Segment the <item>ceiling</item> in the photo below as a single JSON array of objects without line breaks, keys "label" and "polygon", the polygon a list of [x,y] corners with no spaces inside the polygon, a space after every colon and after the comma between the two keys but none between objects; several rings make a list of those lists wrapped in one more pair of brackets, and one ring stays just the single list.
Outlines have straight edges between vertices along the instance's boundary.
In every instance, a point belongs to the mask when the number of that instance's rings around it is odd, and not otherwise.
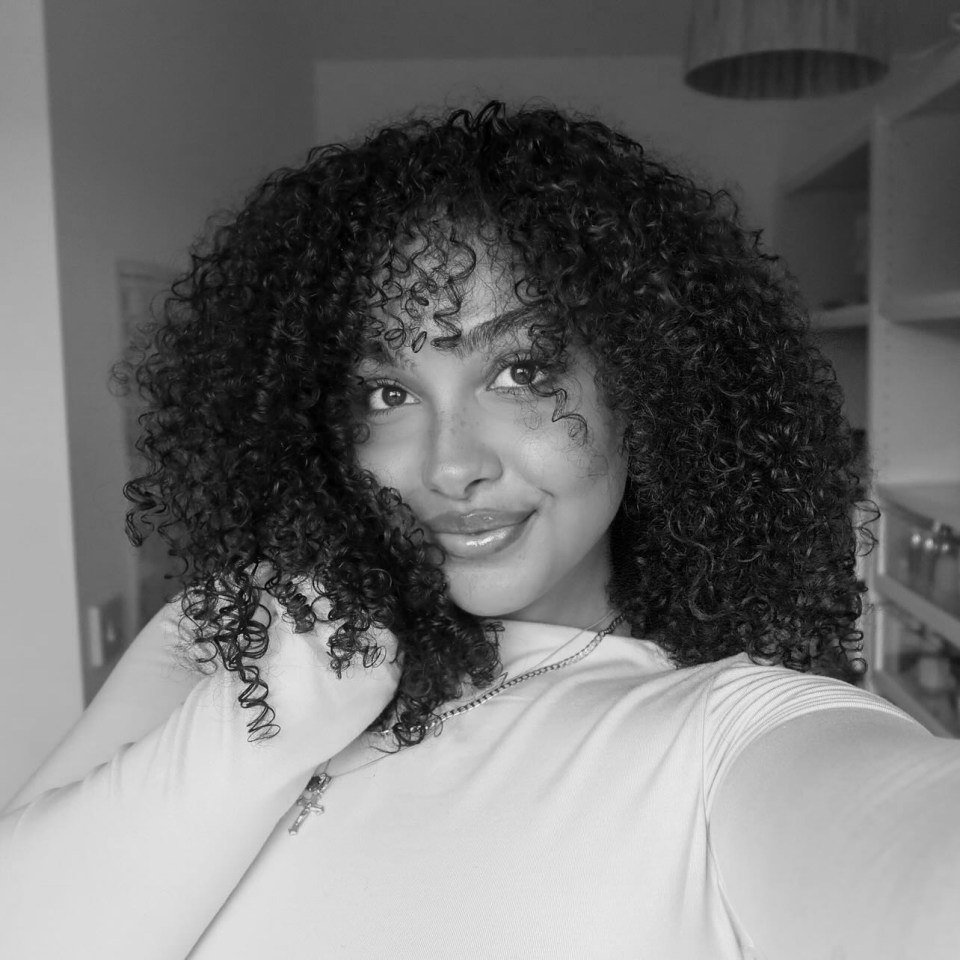
[{"label": "ceiling", "polygon": [[[682,55],[686,36],[686,23],[693,0],[469,0],[288,0],[309,39],[313,55],[320,58],[361,60],[368,59],[538,57],[551,56]],[[894,11],[893,45],[897,54],[911,53],[930,46],[948,34],[947,19],[952,12],[960,13],[960,0],[888,0]]]}]

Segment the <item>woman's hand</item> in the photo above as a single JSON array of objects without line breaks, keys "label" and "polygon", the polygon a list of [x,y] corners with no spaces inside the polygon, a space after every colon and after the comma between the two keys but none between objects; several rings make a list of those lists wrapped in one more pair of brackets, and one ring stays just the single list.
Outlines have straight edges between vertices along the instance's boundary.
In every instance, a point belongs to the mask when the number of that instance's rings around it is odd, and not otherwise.
[{"label": "woman's hand", "polygon": [[[275,599],[264,592],[261,603],[270,613],[268,653],[258,662],[262,678],[269,686],[268,702],[275,711],[275,722],[282,728],[277,736],[291,746],[299,739],[319,762],[337,752],[365,731],[391,701],[399,683],[402,666],[397,658],[397,639],[387,630],[370,631],[370,640],[383,648],[379,663],[369,668],[355,663],[344,669],[339,677],[331,665],[327,643],[337,625],[324,619],[330,607],[324,600],[316,600],[312,606],[318,618],[313,629],[305,633],[294,633],[292,619]],[[258,610],[256,620],[267,625],[265,611]],[[231,674],[239,692],[242,681]],[[307,599],[313,599],[312,590]]]}]

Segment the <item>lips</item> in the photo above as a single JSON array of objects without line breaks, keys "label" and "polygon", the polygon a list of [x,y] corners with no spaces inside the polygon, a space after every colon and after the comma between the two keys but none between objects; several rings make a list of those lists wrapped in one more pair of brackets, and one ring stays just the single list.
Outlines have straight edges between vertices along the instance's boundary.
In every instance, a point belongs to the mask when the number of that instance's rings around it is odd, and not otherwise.
[{"label": "lips", "polygon": [[475,559],[497,553],[516,543],[524,534],[535,511],[512,511],[489,510],[460,514],[452,512],[433,517],[426,525],[433,535],[434,540],[452,557],[463,559]]},{"label": "lips", "polygon": [[453,511],[438,515],[426,521],[426,525],[432,532],[440,534],[479,534],[518,524],[528,518],[533,511],[478,510],[468,513],[458,513]]}]

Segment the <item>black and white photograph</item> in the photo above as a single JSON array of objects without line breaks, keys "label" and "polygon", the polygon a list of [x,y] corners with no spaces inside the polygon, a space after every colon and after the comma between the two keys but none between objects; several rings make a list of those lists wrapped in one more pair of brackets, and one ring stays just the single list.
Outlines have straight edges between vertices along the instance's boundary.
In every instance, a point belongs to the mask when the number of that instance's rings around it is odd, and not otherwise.
[{"label": "black and white photograph", "polygon": [[4,736],[0,748],[0,960],[955,960],[960,954],[960,0],[0,0],[0,518]]}]

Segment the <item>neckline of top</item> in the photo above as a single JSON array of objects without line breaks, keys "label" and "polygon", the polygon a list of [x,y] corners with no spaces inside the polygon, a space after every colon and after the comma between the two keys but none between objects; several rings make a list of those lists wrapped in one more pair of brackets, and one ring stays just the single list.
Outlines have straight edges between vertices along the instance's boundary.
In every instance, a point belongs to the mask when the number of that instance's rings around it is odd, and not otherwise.
[{"label": "neckline of top", "polygon": [[[541,665],[553,663],[575,654],[589,644],[601,628],[576,628],[571,626],[531,621],[499,619],[503,626],[499,642],[499,654],[504,670],[513,676]],[[649,653],[660,659],[665,659],[667,654],[653,641],[635,638],[616,631],[627,629],[622,625],[604,638],[600,645],[585,662],[597,659],[597,654],[605,648],[622,650],[626,646],[634,649],[646,648]]]}]

